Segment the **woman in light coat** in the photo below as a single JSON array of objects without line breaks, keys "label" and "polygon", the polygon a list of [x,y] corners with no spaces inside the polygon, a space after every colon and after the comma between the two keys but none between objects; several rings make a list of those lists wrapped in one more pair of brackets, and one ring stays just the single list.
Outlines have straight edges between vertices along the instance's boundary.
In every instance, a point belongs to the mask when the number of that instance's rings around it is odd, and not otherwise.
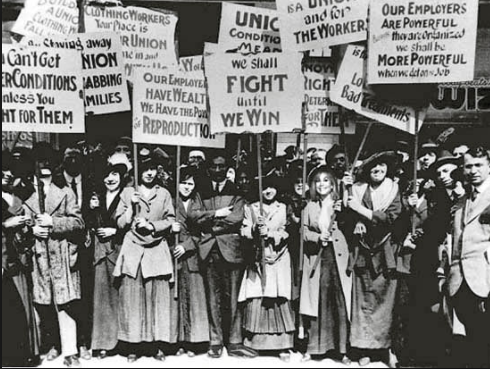
[{"label": "woman in light coat", "polygon": [[336,212],[340,211],[341,203],[337,196],[335,178],[326,165],[314,169],[309,176],[311,200],[305,208],[304,237],[305,242],[304,251],[304,264],[300,303],[300,313],[303,317],[305,327],[309,332],[309,341],[307,353],[305,360],[309,359],[312,355],[323,356],[329,351],[333,350],[338,354],[343,363],[350,363],[347,354],[351,301],[352,281],[347,272],[349,252],[346,240],[338,225]]},{"label": "woman in light coat", "polygon": [[178,309],[177,302],[174,298],[173,262],[167,241],[171,226],[175,221],[175,214],[170,193],[157,183],[157,161],[151,157],[143,157],[139,166],[141,183],[137,190],[133,188],[125,188],[121,195],[121,200],[116,211],[117,225],[119,229],[131,228],[124,238],[113,276],[122,277],[119,295],[119,322],[118,339],[124,342],[128,351],[128,361],[133,362],[142,354],[150,354],[160,361],[166,360],[161,343],[172,344],[177,343],[177,313]]},{"label": "woman in light coat", "polygon": [[287,222],[287,212],[286,205],[276,200],[279,183],[277,178],[271,176],[264,179],[263,202],[263,213],[261,213],[260,203],[256,202],[245,208],[245,215],[241,231],[242,237],[252,241],[258,256],[255,263],[247,268],[240,290],[239,302],[245,302],[243,325],[246,333],[244,345],[255,350],[279,352],[280,358],[286,361],[290,358],[288,350],[293,347],[295,330],[294,317],[291,305],[291,261],[287,243],[288,235],[285,230]]}]

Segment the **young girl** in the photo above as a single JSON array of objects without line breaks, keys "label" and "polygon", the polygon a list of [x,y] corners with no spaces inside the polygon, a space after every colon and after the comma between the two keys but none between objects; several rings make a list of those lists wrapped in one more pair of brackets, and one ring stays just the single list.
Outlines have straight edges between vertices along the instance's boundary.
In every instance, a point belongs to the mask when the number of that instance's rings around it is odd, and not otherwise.
[{"label": "young girl", "polygon": [[311,200],[305,208],[304,239],[304,264],[300,303],[300,313],[304,317],[305,327],[309,333],[309,343],[305,360],[309,359],[310,355],[321,356],[332,350],[338,354],[344,364],[348,364],[349,360],[347,356],[352,281],[347,272],[349,253],[346,240],[334,217],[335,212],[340,210],[341,202],[337,200],[336,183],[335,178],[326,166],[319,166],[310,173],[309,178]]},{"label": "young girl", "polygon": [[286,361],[290,359],[289,349],[293,347],[295,327],[293,312],[291,306],[291,262],[287,242],[288,235],[285,230],[287,219],[286,205],[277,201],[278,187],[279,181],[274,176],[264,178],[263,195],[263,214],[257,201],[250,206],[245,208],[245,216],[241,232],[243,237],[253,241],[254,248],[259,248],[260,260],[247,268],[240,291],[239,302],[246,302],[243,325],[246,332],[245,345],[256,350],[280,352],[280,358]]}]

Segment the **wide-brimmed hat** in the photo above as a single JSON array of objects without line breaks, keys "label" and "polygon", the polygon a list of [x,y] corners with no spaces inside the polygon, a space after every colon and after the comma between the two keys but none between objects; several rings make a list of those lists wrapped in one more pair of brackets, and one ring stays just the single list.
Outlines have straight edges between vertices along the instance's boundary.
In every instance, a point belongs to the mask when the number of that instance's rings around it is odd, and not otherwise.
[{"label": "wide-brimmed hat", "polygon": [[363,179],[367,179],[366,175],[367,176],[372,168],[381,163],[387,164],[388,168],[388,172],[392,172],[395,167],[397,162],[398,156],[395,151],[383,151],[374,154],[364,160],[358,170],[358,178]]},{"label": "wide-brimmed hat", "polygon": [[336,155],[345,153],[341,146],[337,144],[334,144],[327,153],[326,156],[326,160],[328,164],[331,164],[332,161]]},{"label": "wide-brimmed hat", "polygon": [[284,178],[282,178],[273,173],[263,177],[262,184],[263,189],[270,188],[274,188],[278,190],[284,186]]},{"label": "wide-brimmed hat", "polygon": [[431,167],[430,169],[434,170],[434,171],[438,168],[446,164],[453,164],[459,166],[461,163],[461,158],[455,157],[452,153],[447,150],[442,150],[439,155],[438,158],[435,162]]}]

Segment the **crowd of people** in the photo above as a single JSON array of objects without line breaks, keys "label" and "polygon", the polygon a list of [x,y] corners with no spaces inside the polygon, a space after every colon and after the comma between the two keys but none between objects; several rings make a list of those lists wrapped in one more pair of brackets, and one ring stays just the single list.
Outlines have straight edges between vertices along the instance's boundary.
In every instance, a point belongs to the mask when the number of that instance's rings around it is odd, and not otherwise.
[{"label": "crowd of people", "polygon": [[414,164],[407,144],[399,143],[390,150],[373,152],[351,169],[344,148],[336,145],[329,150],[309,148],[305,162],[295,147],[287,148],[285,156],[273,157],[264,153],[261,179],[251,153],[244,152],[232,157],[222,150],[192,150],[177,172],[171,156],[158,146],[139,147],[135,153],[130,138],[122,138],[113,146],[87,149],[75,143],[56,153],[47,143],[36,143],[32,149],[18,147],[2,152],[2,366],[35,366],[63,355],[66,366],[77,366],[83,360],[124,354],[130,363],[149,355],[162,362],[166,356],[207,354],[211,358],[221,358],[225,347],[229,356],[249,358],[270,354],[288,362],[292,351],[302,352],[304,362],[329,357],[348,365],[353,359],[365,366],[373,360],[383,360],[390,366],[417,366],[490,367],[490,153],[488,148],[422,143],[418,160]]}]

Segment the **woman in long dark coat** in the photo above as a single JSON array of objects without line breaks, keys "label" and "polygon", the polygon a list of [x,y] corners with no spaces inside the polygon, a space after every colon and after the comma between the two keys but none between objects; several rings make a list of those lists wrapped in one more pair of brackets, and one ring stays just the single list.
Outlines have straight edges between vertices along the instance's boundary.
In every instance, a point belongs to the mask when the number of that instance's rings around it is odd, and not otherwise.
[{"label": "woman in long dark coat", "polygon": [[202,203],[199,195],[196,191],[196,170],[192,167],[183,167],[180,174],[179,195],[179,202],[175,205],[177,222],[173,227],[174,232],[178,230],[179,241],[174,250],[174,257],[179,259],[178,287],[179,311],[179,342],[182,346],[180,354],[186,351],[189,357],[195,356],[199,344],[209,342],[209,328],[206,299],[203,277],[200,271],[197,249],[199,244],[200,234],[198,226],[191,221],[188,215],[191,211],[202,208]]},{"label": "woman in long dark coat", "polygon": [[[309,332],[309,343],[305,360],[311,355],[320,356],[326,355],[330,351],[334,351],[344,364],[350,363],[347,355],[348,345],[349,323],[351,303],[352,280],[347,272],[349,256],[349,252],[346,240],[335,219],[335,212],[341,211],[341,200],[338,199],[335,179],[326,166],[320,166],[311,171],[309,179],[311,200],[307,205],[305,211],[304,236],[305,243],[304,252],[304,264],[300,303],[300,313]],[[318,258],[321,258],[319,264],[314,268]]]},{"label": "woman in long dark coat", "polygon": [[2,366],[23,366],[27,365],[30,354],[29,343],[29,331],[26,311],[22,300],[18,290],[13,280],[14,275],[21,273],[19,261],[16,255],[14,243],[16,230],[22,227],[26,220],[26,218],[18,214],[22,208],[14,205],[19,201],[14,196],[7,191],[11,181],[12,176],[8,159],[8,153],[3,152],[2,155]]},{"label": "woman in long dark coat", "polygon": [[6,358],[5,365],[37,365],[39,361],[39,332],[35,316],[32,296],[31,265],[31,252],[25,236],[26,229],[25,225],[28,221],[27,217],[23,215],[22,201],[11,193],[12,175],[10,157],[7,152],[2,152],[2,159],[2,299],[2,344],[2,358]]},{"label": "woman in long dark coat", "polygon": [[[397,286],[397,281],[395,276],[396,266],[396,244],[391,240],[395,222],[401,213],[402,207],[398,185],[389,176],[389,172],[393,170],[395,154],[390,152],[383,152],[372,156],[364,162],[359,176],[361,180],[352,186],[353,195],[348,198],[348,205],[353,214],[352,222],[353,236],[351,241],[353,250],[349,269],[353,271],[354,287],[351,332],[351,346],[361,351],[360,365],[367,365],[370,361],[372,354],[372,350],[381,350],[385,352],[385,357],[389,364],[393,365],[393,355],[390,354],[393,318]],[[352,178],[343,178],[348,186],[352,183]]]},{"label": "woman in long dark coat", "polygon": [[87,218],[87,227],[90,231],[94,256],[95,277],[94,292],[94,310],[92,336],[92,345],[93,355],[104,359],[107,354],[115,349],[118,342],[117,334],[118,328],[119,281],[113,275],[122,240],[127,229],[118,229],[117,224],[116,213],[120,200],[120,195],[124,185],[124,178],[129,168],[123,163],[108,165],[105,171],[104,181],[105,191],[101,191],[100,195],[94,194],[90,202],[90,208]]}]

